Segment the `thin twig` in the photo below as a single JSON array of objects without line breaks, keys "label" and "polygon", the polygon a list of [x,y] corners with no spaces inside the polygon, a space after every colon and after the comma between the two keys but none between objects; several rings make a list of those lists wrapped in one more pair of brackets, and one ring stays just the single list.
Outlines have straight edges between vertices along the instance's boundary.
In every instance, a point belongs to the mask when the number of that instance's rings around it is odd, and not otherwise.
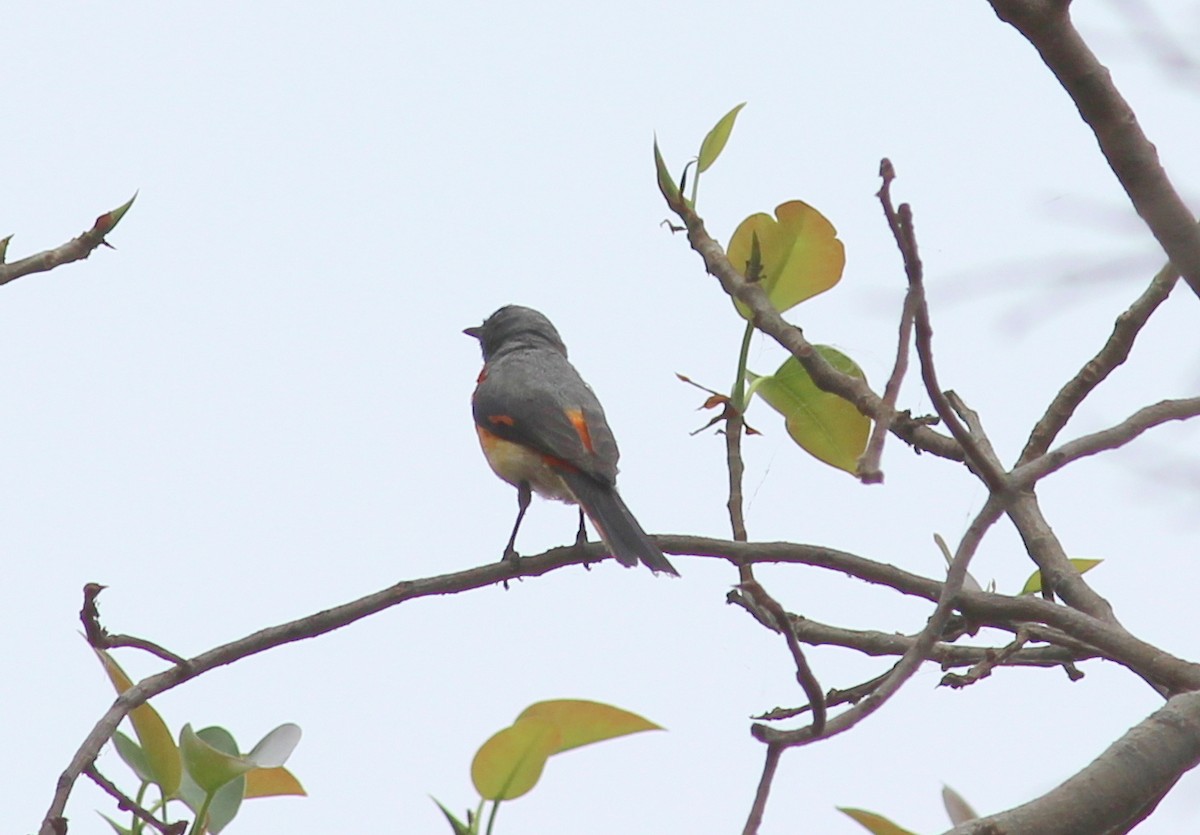
[{"label": "thin twig", "polygon": [[[858,652],[869,657],[900,656],[906,652],[918,636],[867,630],[854,630],[822,623],[795,615],[789,615],[793,630],[802,643],[817,646],[833,646]],[[1021,650],[1010,657],[1004,666],[1051,667],[1106,656],[1096,648],[1074,639],[1062,631],[1042,626],[988,622],[985,626],[1015,633],[1020,628],[1026,629],[1033,639],[1053,645]],[[926,658],[944,670],[976,664],[999,651],[997,647],[950,644],[943,640],[934,644]],[[746,610],[768,629],[776,630],[774,619],[746,596],[735,590],[727,594],[727,601]],[[834,700],[826,693],[826,705],[833,706]]]},{"label": "thin twig", "polygon": [[[888,429],[891,425],[903,378],[907,370],[916,301],[911,281],[904,297],[898,329],[897,350],[892,372],[884,388],[881,408],[886,410],[887,418],[875,420],[866,449],[858,464],[857,475],[863,483],[882,483],[884,478],[881,466],[882,452]],[[889,191],[894,172],[889,161],[885,159],[881,163],[882,186],[876,196],[883,202],[886,214],[890,207]]]},{"label": "thin twig", "polygon": [[[830,720],[823,736],[832,736],[850,729],[882,707],[918,669],[941,634],[954,609],[960,605],[959,599],[969,562],[984,534],[1004,512],[1004,502],[994,494],[987,501],[963,536],[948,572],[934,611],[923,630],[880,685],[857,704]],[[780,730],[763,725],[754,725],[751,731],[760,741],[790,746],[810,744],[814,738],[810,728]]]},{"label": "thin twig", "polygon": [[778,602],[757,582],[741,583],[742,590],[751,597],[756,604],[768,612],[772,616],[777,631],[784,636],[796,666],[796,677],[809,701],[812,713],[811,733],[815,737],[821,736],[826,723],[826,709],[823,692],[804,655],[792,625],[792,620]]},{"label": "thin twig", "polygon": [[[0,286],[26,275],[50,270],[63,264],[85,259],[100,245],[109,246],[104,237],[110,233],[128,210],[136,198],[136,194],[127,203],[96,218],[92,228],[66,243],[56,248],[35,254],[11,263],[3,263],[3,257],[0,257]],[[0,253],[5,249],[11,236],[3,239]]]},{"label": "thin twig", "polygon": [[127,811],[154,828],[164,835],[183,835],[187,828],[187,821],[180,820],[169,824],[161,821],[135,801],[123,793],[119,788],[100,773],[93,763],[84,768],[83,773],[102,789],[117,801],[119,810]]},{"label": "thin twig", "polygon": [[896,174],[891,161],[884,157],[880,165],[880,175],[884,183],[878,194],[889,226],[901,254],[912,300],[916,336],[915,340],[923,382],[938,415],[963,450],[970,465],[992,492],[1004,491],[1006,484],[1004,469],[994,457],[987,455],[976,438],[959,420],[946,397],[938,380],[933,360],[932,341],[933,332],[923,284],[923,268],[916,239],[911,207],[903,202],[898,209],[892,207],[890,185]]},{"label": "thin twig", "polygon": [[771,786],[784,746],[767,744],[763,770],[752,807],[743,831],[743,835],[756,835],[764,814]]},{"label": "thin twig", "polygon": [[95,649],[102,650],[119,647],[127,647],[141,649],[173,664],[180,665],[187,663],[182,657],[148,640],[123,634],[112,635],[100,624],[97,602],[98,595],[106,587],[96,583],[87,583],[84,588],[84,601],[80,614],[88,643]]},{"label": "thin twig", "polygon": [[[743,496],[744,463],[741,453],[741,440],[743,436],[744,421],[740,412],[735,406],[730,406],[724,429],[725,436],[729,494],[727,505],[733,540],[745,542],[748,537],[744,516]],[[753,571],[750,565],[739,565],[739,582],[753,581]]]},{"label": "thin twig", "polygon": [[1033,429],[1017,462],[1018,467],[1031,461],[1045,452],[1085,398],[1118,367],[1128,359],[1135,340],[1153,313],[1169,295],[1178,281],[1178,272],[1169,264],[1157,273],[1144,292],[1117,318],[1112,332],[1102,347],[1057,394]]},{"label": "thin twig", "polygon": [[1169,421],[1190,419],[1200,415],[1200,397],[1175,400],[1167,400],[1144,407],[1117,425],[1072,440],[1014,470],[1011,475],[1014,482],[1024,487],[1031,487],[1040,479],[1083,457],[1122,447],[1149,429]]}]

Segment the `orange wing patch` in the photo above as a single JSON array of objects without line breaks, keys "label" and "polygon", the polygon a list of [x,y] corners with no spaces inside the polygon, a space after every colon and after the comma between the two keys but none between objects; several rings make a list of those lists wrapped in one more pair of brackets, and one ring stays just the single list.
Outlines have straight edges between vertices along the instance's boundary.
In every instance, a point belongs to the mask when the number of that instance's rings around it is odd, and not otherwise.
[{"label": "orange wing patch", "polygon": [[579,437],[586,450],[591,454],[595,454],[595,451],[587,422],[582,410],[576,409],[564,411],[566,415]]}]

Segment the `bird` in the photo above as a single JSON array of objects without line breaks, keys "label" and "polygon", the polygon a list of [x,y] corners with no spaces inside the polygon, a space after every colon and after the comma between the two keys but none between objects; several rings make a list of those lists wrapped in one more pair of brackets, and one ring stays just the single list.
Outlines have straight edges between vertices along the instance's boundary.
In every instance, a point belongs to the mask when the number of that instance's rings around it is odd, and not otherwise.
[{"label": "bird", "polygon": [[540,311],[510,304],[495,311],[480,325],[462,331],[480,342],[484,364],[472,396],[472,411],[481,447],[494,474],[518,489],[518,514],[502,559],[519,560],[515,547],[517,534],[534,492],[546,498],[580,506],[580,525],[575,544],[587,544],[584,516],[590,519],[611,555],[628,568],[642,563],[655,572],[678,576],[677,571],[643,529],[616,490],[619,450],[598,398],[568,360],[567,349],[555,326]]}]

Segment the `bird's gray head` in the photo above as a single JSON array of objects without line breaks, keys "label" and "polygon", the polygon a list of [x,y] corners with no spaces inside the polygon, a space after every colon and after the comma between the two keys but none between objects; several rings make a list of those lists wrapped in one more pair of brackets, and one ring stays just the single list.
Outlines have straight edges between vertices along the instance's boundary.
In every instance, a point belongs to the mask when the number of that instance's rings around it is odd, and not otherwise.
[{"label": "bird's gray head", "polygon": [[567,350],[554,325],[541,313],[531,308],[515,305],[509,305],[499,309],[486,319],[481,326],[467,328],[462,332],[479,340],[484,359],[489,359],[499,351],[522,348],[549,347],[566,356]]}]

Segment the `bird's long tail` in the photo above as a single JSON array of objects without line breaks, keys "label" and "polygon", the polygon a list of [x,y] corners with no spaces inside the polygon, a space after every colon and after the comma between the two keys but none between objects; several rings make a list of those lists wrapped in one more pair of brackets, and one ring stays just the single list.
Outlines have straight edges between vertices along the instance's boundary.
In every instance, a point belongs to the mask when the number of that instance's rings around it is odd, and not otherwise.
[{"label": "bird's long tail", "polygon": [[562,476],[588,517],[615,558],[624,565],[632,567],[640,561],[653,571],[679,576],[677,572],[660,549],[648,536],[623,501],[613,486],[601,483],[585,474],[577,472],[563,472]]}]

